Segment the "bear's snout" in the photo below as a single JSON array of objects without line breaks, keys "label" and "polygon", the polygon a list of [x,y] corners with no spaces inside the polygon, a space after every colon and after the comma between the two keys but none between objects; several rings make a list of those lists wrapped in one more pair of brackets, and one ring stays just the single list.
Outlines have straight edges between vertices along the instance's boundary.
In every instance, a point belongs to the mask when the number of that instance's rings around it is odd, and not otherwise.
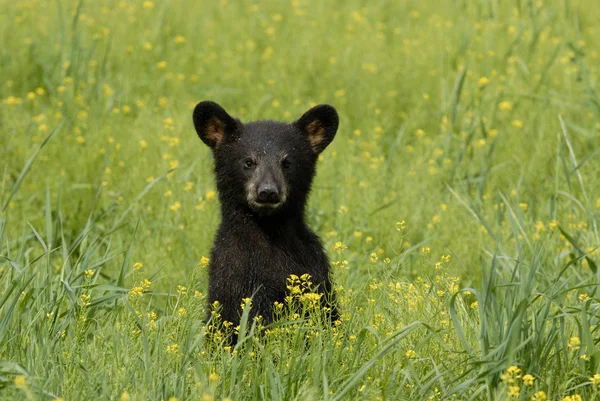
[{"label": "bear's snout", "polygon": [[257,199],[258,203],[266,203],[275,204],[280,202],[281,200],[279,188],[275,184],[269,183],[264,183],[259,185],[257,192]]}]

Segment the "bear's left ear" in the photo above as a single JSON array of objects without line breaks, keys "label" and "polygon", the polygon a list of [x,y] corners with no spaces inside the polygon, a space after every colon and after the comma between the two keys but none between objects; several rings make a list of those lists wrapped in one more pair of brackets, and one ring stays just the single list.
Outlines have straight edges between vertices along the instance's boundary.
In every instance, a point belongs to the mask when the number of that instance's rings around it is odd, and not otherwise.
[{"label": "bear's left ear", "polygon": [[339,118],[335,108],[329,105],[323,104],[314,107],[309,110],[298,120],[294,124],[302,133],[306,135],[315,154],[321,153],[331,142],[334,138],[338,128],[339,122]]}]

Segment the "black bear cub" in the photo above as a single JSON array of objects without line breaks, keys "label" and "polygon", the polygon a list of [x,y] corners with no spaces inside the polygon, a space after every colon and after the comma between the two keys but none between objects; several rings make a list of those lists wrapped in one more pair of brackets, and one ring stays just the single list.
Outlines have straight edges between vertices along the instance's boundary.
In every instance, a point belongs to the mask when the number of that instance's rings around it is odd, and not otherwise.
[{"label": "black bear cub", "polygon": [[332,320],[338,318],[331,293],[330,264],[319,239],[305,223],[305,208],[314,175],[318,156],[332,141],[337,131],[339,121],[336,110],[330,105],[317,105],[292,124],[272,121],[260,121],[245,123],[231,117],[222,107],[212,101],[203,101],[196,106],[193,115],[194,126],[201,140],[213,150],[216,180],[221,207],[221,223],[216,234],[209,267],[209,308],[217,300],[221,306],[221,317],[235,326],[239,325],[242,309],[240,305],[243,299],[252,297],[251,317],[261,315],[266,323],[271,322],[274,302],[283,302],[287,294],[286,281],[291,274],[299,276],[308,273],[323,296],[323,306],[329,309]]}]

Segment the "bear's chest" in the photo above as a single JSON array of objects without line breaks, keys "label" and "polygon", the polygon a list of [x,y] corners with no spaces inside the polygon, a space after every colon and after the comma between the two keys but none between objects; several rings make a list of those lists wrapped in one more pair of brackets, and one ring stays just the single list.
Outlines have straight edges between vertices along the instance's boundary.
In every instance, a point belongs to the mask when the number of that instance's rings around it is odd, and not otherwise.
[{"label": "bear's chest", "polygon": [[305,275],[302,280],[308,280],[319,291],[329,292],[331,288],[329,277],[329,261],[318,238],[308,227],[302,226],[297,229],[277,230],[277,233],[263,231],[255,227],[250,230],[244,224],[222,226],[218,230],[211,256],[209,271],[209,305],[218,300],[222,307],[222,318],[234,322],[239,321],[239,306],[242,299],[252,297],[254,313],[264,316],[268,320],[274,302],[284,302],[289,290],[291,274],[300,277],[306,274],[310,276],[310,280]]},{"label": "bear's chest", "polygon": [[231,280],[253,287],[259,285],[272,288],[285,287],[286,280],[291,275],[298,275],[309,274],[317,283],[323,281],[326,277],[328,269],[327,259],[319,243],[309,235],[299,235],[293,232],[280,235],[266,235],[257,233],[244,238],[237,236],[229,236],[217,238],[213,252],[213,263],[211,275],[223,277],[227,277]]},{"label": "bear's chest", "polygon": [[271,273],[274,271],[281,270],[293,274],[297,273],[299,269],[309,268],[312,264],[316,263],[316,256],[314,246],[308,239],[289,234],[288,235],[275,237],[256,236],[251,240],[238,243],[240,253],[247,268],[260,272],[266,272]]}]

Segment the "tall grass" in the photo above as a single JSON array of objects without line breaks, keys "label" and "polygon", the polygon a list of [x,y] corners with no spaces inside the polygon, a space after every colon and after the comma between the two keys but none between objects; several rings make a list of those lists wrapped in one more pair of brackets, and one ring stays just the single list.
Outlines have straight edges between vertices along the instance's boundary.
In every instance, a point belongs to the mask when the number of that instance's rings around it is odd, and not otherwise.
[{"label": "tall grass", "polygon": [[[0,6],[0,154],[0,399],[130,399],[443,400],[600,400],[600,367],[598,282],[600,194],[600,128],[597,6],[590,0],[551,2],[385,2],[365,5],[359,2],[220,2],[214,4],[140,1],[3,2]],[[329,250],[342,319],[331,328],[305,292],[276,309],[280,319],[270,325],[248,319],[251,303],[240,301],[243,318],[239,329],[220,322],[218,307],[206,323],[206,260],[219,217],[209,151],[199,143],[191,123],[191,107],[202,99],[214,99],[244,121],[265,118],[293,121],[314,103],[329,102],[339,110],[342,124],[337,137],[320,161],[307,217]],[[238,342],[230,345],[226,333],[238,330]],[[289,285],[311,287],[300,278]]]}]

